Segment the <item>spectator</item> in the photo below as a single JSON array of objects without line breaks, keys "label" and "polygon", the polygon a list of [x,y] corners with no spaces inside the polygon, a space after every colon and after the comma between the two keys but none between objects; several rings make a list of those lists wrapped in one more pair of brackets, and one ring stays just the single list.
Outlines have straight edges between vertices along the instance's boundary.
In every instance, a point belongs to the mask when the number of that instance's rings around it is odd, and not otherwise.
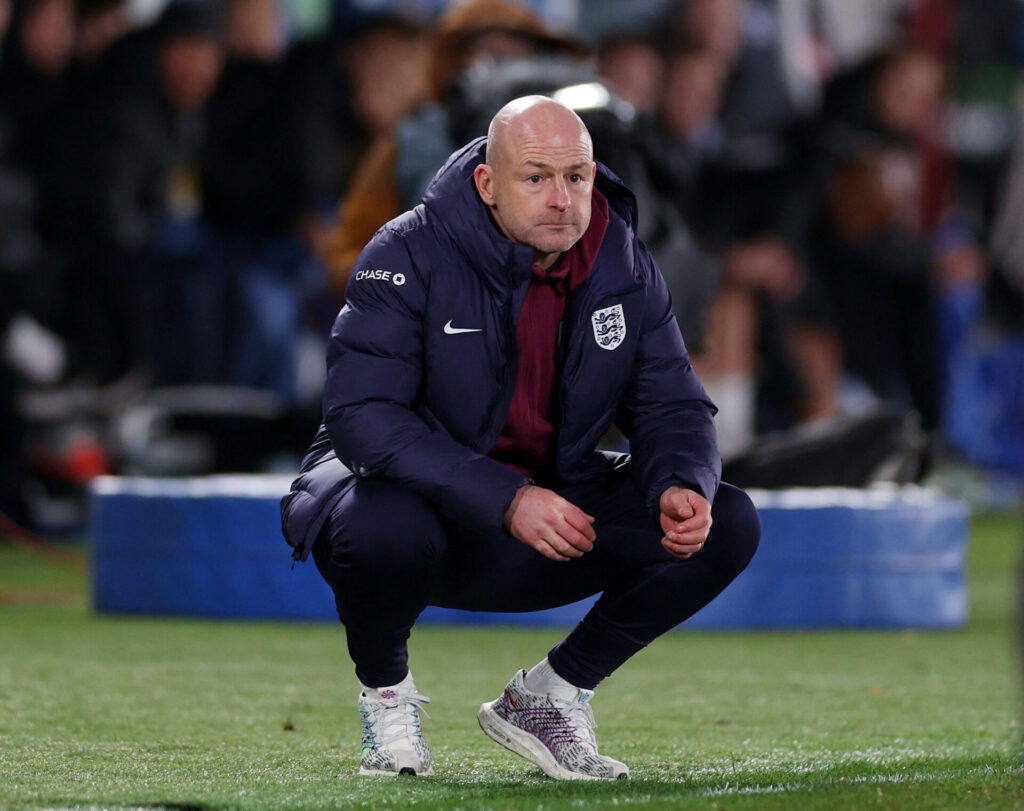
[{"label": "spectator", "polygon": [[[40,324],[50,314],[44,297],[57,295],[49,273],[52,269],[52,256],[38,230],[39,179],[36,173],[41,156],[23,133],[33,130],[43,133],[31,102],[14,82],[19,77],[35,76],[45,86],[47,74],[31,67],[52,66],[55,77],[63,70],[64,60],[56,57],[60,49],[52,46],[64,39],[58,34],[64,30],[63,7],[22,8],[20,57],[3,47],[11,18],[11,3],[0,0],[0,53],[5,57],[0,63],[0,203],[0,426],[0,512],[19,520],[27,516],[24,482],[29,474],[28,453],[29,430],[17,400],[28,385],[52,383],[63,371],[64,347],[56,337]],[[35,58],[48,53],[51,58]]]},{"label": "spectator", "polygon": [[902,46],[871,61],[853,73],[837,79],[828,89],[818,142],[824,146],[824,207],[815,230],[815,271],[823,299],[822,320],[835,325],[841,343],[844,366],[883,399],[906,403],[920,414],[924,429],[937,428],[941,414],[942,387],[939,355],[941,344],[937,311],[939,280],[927,210],[942,208],[927,198],[920,170],[924,146],[933,137],[942,98],[945,69],[937,59],[922,51]]},{"label": "spectator", "polygon": [[800,109],[786,74],[782,50],[788,32],[781,26],[779,5],[768,0],[679,0],[672,9],[662,30],[673,39],[672,46],[684,49],[706,51],[727,68],[728,77],[719,118],[732,137],[757,135],[765,139],[790,124]]},{"label": "spectator", "polygon": [[15,147],[18,157],[33,174],[38,176],[54,151],[53,117],[66,100],[66,74],[73,55],[75,28],[73,0],[20,0],[15,3],[11,29],[11,41],[3,53],[4,61],[0,98],[14,120],[17,136]]},{"label": "spectator", "polygon": [[732,143],[721,117],[731,65],[723,61],[722,50],[697,44],[669,55],[659,118],[665,138],[664,150],[672,194],[685,219],[693,224],[705,248],[719,255],[724,273],[710,306],[706,336],[693,360],[711,395],[721,408],[717,424],[723,454],[727,457],[747,447],[757,428],[757,387],[764,328],[800,289],[803,267],[768,221],[756,219],[761,212],[752,212],[745,198],[755,190],[744,188],[752,176],[730,165]]},{"label": "spectator", "polygon": [[664,72],[664,61],[653,37],[643,34],[625,34],[612,36],[602,40],[598,48],[597,67],[599,75],[642,115],[653,115],[657,109]]},{"label": "spectator", "polygon": [[374,22],[363,29],[357,37],[349,43],[346,61],[352,84],[352,104],[356,115],[372,138],[388,131],[414,105],[421,100],[427,91],[426,72],[427,45],[419,27],[393,18],[386,18]]},{"label": "spectator", "polygon": [[[1005,471],[1018,477],[1024,476],[1024,245],[1020,225],[1024,210],[1024,147],[1019,141],[1009,158],[1002,185],[994,205],[995,215],[987,246],[991,264],[985,279],[976,274],[946,275],[943,296],[943,330],[945,338],[946,397],[943,427],[946,440],[962,455],[976,464]],[[1024,95],[1017,94],[1017,132],[1024,126]]]},{"label": "spectator", "polygon": [[828,415],[836,410],[831,388],[819,390],[813,368],[833,369],[837,351],[827,332],[801,325],[793,316],[806,279],[804,248],[806,213],[796,155],[791,142],[791,128],[802,119],[787,90],[779,58],[780,38],[773,12],[765,4],[751,0],[728,0],[722,3],[690,0],[673,7],[664,27],[680,41],[668,59],[659,120],[665,132],[674,196],[706,247],[721,258],[724,274],[711,307],[706,342],[692,360],[721,412],[717,424],[723,455],[730,457],[748,446],[757,432]]},{"label": "spectator", "polygon": [[78,0],[75,51],[75,57],[80,65],[95,65],[101,62],[110,49],[133,29],[134,24],[130,15],[125,0]]},{"label": "spectator", "polygon": [[[310,250],[321,259],[328,254],[328,235],[339,198],[350,188],[356,168],[381,132],[388,130],[425,91],[425,45],[422,24],[403,15],[373,15],[342,31],[334,31],[328,36],[298,43],[289,53],[286,83],[290,102],[286,113],[295,128],[299,155],[302,159],[298,190],[304,215],[303,232]],[[375,193],[386,196],[388,189],[379,188]]]},{"label": "spectator", "polygon": [[[42,247],[36,228],[38,191],[38,183],[32,172],[31,162],[26,159],[22,126],[25,122],[19,105],[12,100],[20,94],[8,93],[13,83],[12,73],[17,74],[21,70],[12,68],[10,58],[3,58],[0,62],[0,293],[0,336],[4,332],[10,320],[23,304],[24,288],[31,267],[37,263]],[[12,16],[10,0],[0,0],[0,53],[7,57],[10,52],[3,45]]]},{"label": "spectator", "polygon": [[149,46],[150,42],[141,42],[146,38],[132,36],[137,25],[130,11],[129,0],[77,0],[74,57],[69,67],[68,96],[61,118],[62,122],[69,124],[83,117],[82,109],[102,102],[115,86],[124,89],[127,85],[143,81],[146,72],[139,62],[144,60],[141,51]]},{"label": "spectator", "polygon": [[729,66],[709,49],[695,47],[671,53],[666,60],[665,75],[658,106],[658,121],[664,136],[669,168],[678,202],[686,218],[700,222],[700,191],[701,175],[709,162],[717,158],[724,145],[724,133],[719,118]]},{"label": "spectator", "polygon": [[147,367],[164,381],[194,367],[199,375],[216,374],[223,325],[221,281],[202,262],[201,234],[197,227],[201,205],[197,161],[204,134],[206,105],[219,79],[222,63],[218,7],[210,0],[185,0],[171,4],[154,27],[136,33],[126,45],[141,75],[131,84],[108,89],[89,109],[80,109],[81,121],[65,130],[65,193],[62,198],[60,239],[70,257],[69,285],[73,332],[80,370],[92,379],[105,382]]},{"label": "spectator", "polygon": [[74,5],[72,0],[20,0],[14,4],[10,44],[3,52],[3,69],[0,73],[0,105],[6,112],[11,127],[9,155],[27,175],[35,200],[36,218],[45,218],[45,199],[56,182],[52,168],[58,148],[63,111],[72,101],[69,85],[69,71],[74,53],[75,33]]},{"label": "spectator", "polygon": [[217,272],[224,282],[224,312],[219,316],[229,324],[223,368],[215,381],[266,389],[290,401],[295,389],[294,356],[307,280],[323,278],[301,239],[300,155],[297,138],[286,111],[285,56],[289,44],[283,16],[277,0],[227,0],[225,11],[226,64],[207,111],[207,130],[199,153],[206,252],[216,257]]}]

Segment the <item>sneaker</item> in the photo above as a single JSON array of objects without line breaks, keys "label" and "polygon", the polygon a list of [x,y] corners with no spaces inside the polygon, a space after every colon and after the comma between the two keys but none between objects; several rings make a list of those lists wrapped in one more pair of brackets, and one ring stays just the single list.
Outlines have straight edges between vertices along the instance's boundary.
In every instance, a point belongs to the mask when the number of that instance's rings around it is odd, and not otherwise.
[{"label": "sneaker", "polygon": [[599,753],[594,731],[596,724],[589,701],[593,691],[581,690],[570,700],[530,692],[524,685],[525,670],[520,670],[509,683],[501,697],[481,705],[478,720],[483,731],[500,744],[537,765],[545,774],[556,779],[573,780],[622,779],[629,777],[629,769],[625,764]]},{"label": "sneaker", "polygon": [[381,775],[385,776],[406,775],[428,776],[433,774],[431,753],[422,735],[419,714],[420,708],[431,700],[414,691],[404,692],[391,687],[378,690],[363,690],[358,698],[362,727],[362,739],[360,775]]}]

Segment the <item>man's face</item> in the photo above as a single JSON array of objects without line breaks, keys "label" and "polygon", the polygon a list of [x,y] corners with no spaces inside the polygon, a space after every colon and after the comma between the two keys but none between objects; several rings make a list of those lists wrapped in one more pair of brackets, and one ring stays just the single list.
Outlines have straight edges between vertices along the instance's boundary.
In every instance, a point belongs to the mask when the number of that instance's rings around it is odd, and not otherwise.
[{"label": "man's face", "polygon": [[75,36],[75,14],[74,5],[68,0],[46,0],[32,5],[22,25],[22,47],[29,62],[33,67],[47,75],[56,75],[65,69],[73,56]]},{"label": "man's face", "polygon": [[534,263],[543,268],[551,267],[560,254],[574,245],[586,231],[591,217],[591,201],[596,167],[588,134],[572,116],[542,108],[525,112],[505,133],[492,163],[479,166],[476,173],[477,188],[481,198],[490,207],[496,223],[503,234],[513,241],[534,248]]},{"label": "man's face", "polygon": [[164,89],[172,105],[178,110],[195,110],[204,106],[215,89],[221,73],[223,61],[222,46],[213,38],[203,35],[190,35],[168,39],[161,47],[160,59]]}]

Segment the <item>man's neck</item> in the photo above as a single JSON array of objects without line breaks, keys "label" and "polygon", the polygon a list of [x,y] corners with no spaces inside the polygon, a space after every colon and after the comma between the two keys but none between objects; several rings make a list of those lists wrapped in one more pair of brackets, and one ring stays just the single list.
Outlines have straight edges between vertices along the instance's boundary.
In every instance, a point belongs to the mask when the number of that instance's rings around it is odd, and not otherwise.
[{"label": "man's neck", "polygon": [[554,254],[541,254],[535,250],[533,266],[538,269],[548,271],[558,266],[561,262],[565,255],[565,252]]}]

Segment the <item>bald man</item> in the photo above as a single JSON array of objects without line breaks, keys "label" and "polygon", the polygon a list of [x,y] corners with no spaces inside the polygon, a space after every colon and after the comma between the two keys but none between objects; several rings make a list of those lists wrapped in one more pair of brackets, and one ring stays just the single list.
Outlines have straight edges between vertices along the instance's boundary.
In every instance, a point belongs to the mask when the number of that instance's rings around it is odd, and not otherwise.
[{"label": "bald man", "polygon": [[[433,763],[421,731],[419,708],[428,701],[414,686],[406,643],[420,612],[429,605],[471,610],[520,612],[546,609],[602,594],[580,623],[533,668],[517,672],[499,697],[482,705],[477,718],[487,735],[557,779],[615,779],[629,776],[627,765],[598,751],[590,700],[598,684],[638,651],[709,603],[746,567],[761,535],[759,519],[746,493],[722,481],[713,423],[715,410],[690,366],[662,276],[636,233],[636,200],[613,174],[594,160],[590,135],[575,112],[543,96],[514,99],[495,116],[487,134],[450,156],[418,206],[381,228],[357,261],[328,343],[323,423],[282,506],[283,529],[298,561],[311,555],[331,588],[361,689],[358,701],[363,726],[361,775],[433,774]],[[630,441],[631,454],[598,450],[599,441],[614,424]]]}]

